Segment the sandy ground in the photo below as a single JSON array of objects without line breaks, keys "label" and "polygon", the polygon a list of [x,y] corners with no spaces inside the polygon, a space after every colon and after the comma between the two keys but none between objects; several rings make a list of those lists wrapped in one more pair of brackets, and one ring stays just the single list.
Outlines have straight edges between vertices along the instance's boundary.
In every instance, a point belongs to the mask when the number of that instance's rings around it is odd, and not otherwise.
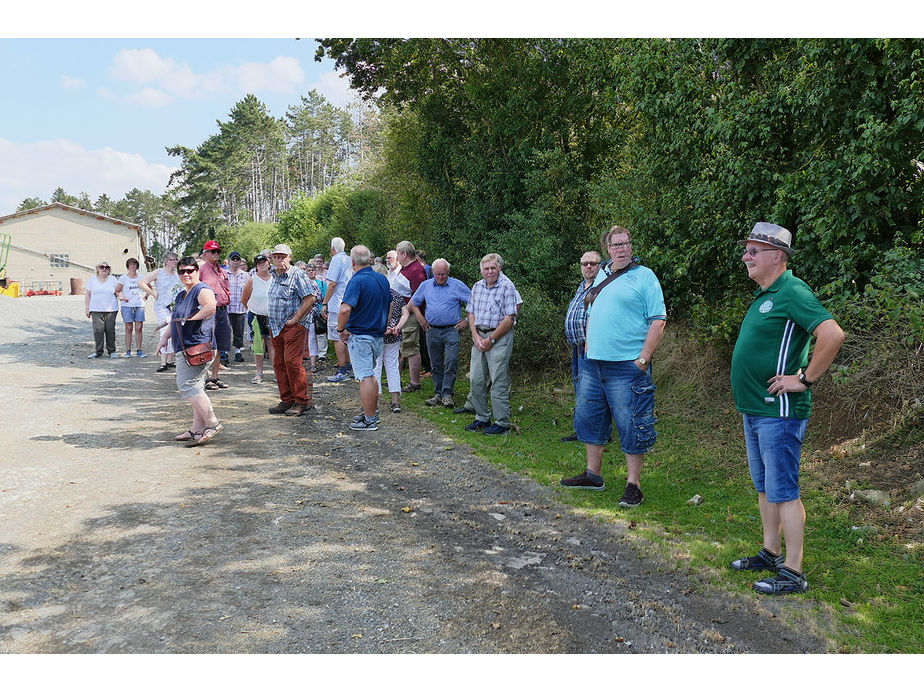
[{"label": "sandy ground", "polygon": [[[383,414],[379,432],[350,432],[347,421],[358,408],[358,384],[315,384],[316,412],[296,419],[266,412],[278,399],[272,380],[252,386],[253,363],[227,371],[228,389],[211,394],[225,429],[210,445],[188,449],[172,440],[191,420],[190,408],[177,397],[173,374],[155,374],[158,358],[86,360],[93,340],[81,297],[0,298],[0,399],[4,404],[0,466],[0,653],[295,653],[824,652],[827,642],[786,625],[813,608],[812,603],[721,595],[696,579],[639,556],[624,524],[602,524],[560,504],[561,492],[492,466],[409,412]],[[152,313],[144,349],[155,348]],[[116,343],[124,350],[122,322],[118,322]]]}]

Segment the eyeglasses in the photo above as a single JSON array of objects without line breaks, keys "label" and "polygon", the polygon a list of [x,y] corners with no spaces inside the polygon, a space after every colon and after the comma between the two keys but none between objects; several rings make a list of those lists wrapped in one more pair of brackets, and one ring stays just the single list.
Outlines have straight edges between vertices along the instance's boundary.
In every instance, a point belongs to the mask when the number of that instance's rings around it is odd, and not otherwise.
[{"label": "eyeglasses", "polygon": [[102,265],[97,267],[99,268],[97,269],[102,269],[107,270],[112,269],[107,265]]},{"label": "eyeglasses", "polygon": [[608,247],[620,249],[618,248],[624,248],[629,246],[632,244],[629,242],[622,242],[618,243],[607,243]]},{"label": "eyeglasses", "polygon": [[177,271],[178,275],[183,275],[187,274],[191,275],[193,273],[198,271],[197,269],[187,268],[183,269],[178,269]]},{"label": "eyeglasses", "polygon": [[748,248],[744,250],[744,254],[748,255],[752,257],[756,256],[760,252],[777,252],[778,249],[772,248]]},{"label": "eyeglasses", "polygon": [[599,262],[580,262],[581,266],[584,267],[596,266],[600,264]]}]

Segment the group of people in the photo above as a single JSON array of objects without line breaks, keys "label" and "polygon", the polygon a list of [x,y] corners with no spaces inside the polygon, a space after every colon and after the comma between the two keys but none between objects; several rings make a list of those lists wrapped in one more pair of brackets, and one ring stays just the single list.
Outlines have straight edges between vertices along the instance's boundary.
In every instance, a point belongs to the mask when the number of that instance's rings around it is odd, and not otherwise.
[{"label": "group of people", "polygon": [[[760,221],[740,244],[745,247],[741,258],[750,277],[759,287],[743,321],[731,362],[731,385],[736,407],[742,416],[749,469],[757,495],[763,530],[763,545],[755,555],[732,561],[730,569],[776,573],[753,583],[756,591],[772,595],[804,592],[809,586],[802,571],[805,518],[798,482],[802,442],[811,410],[811,386],[829,369],[844,339],[844,333],[807,285],[786,267],[793,252],[791,231],[775,224]],[[581,278],[565,316],[565,335],[572,349],[572,376],[575,388],[574,434],[561,440],[580,440],[586,446],[586,469],[576,476],[560,480],[562,486],[578,489],[605,490],[601,460],[615,424],[627,468],[626,486],[618,505],[629,509],[642,503],[641,474],[644,456],[656,442],[652,359],[662,339],[667,319],[662,290],[656,275],[633,256],[630,231],[615,225],[601,236],[601,248],[608,260],[592,249],[581,256]],[[810,360],[808,351],[813,336],[817,340]]]},{"label": "group of people", "polygon": [[[167,254],[164,267],[140,279],[136,266],[118,283],[108,277],[108,263],[101,263],[87,290],[87,315],[93,319],[97,350],[91,357],[102,355],[103,343],[114,353],[107,295],[125,303],[126,343],[132,334],[128,325],[141,321],[132,303],[153,295],[161,330],[162,370],[176,367],[178,388],[195,410],[191,427],[176,438],[194,446],[212,439],[222,428],[204,391],[226,387],[217,376],[222,353],[234,349],[238,361],[245,325],[250,314],[258,383],[263,381],[263,350],[271,358],[280,400],[269,413],[300,416],[312,408],[312,377],[332,341],[338,367],[328,382],[359,381],[360,410],[348,426],[356,431],[378,430],[382,369],[386,374],[392,412],[400,412],[399,393],[421,390],[421,344],[426,345],[434,390],[426,405],[455,407],[454,394],[462,332],[470,330],[470,398],[453,412],[475,414],[465,430],[492,436],[510,433],[510,364],[516,323],[523,299],[504,272],[502,256],[490,252],[479,261],[482,278],[471,287],[450,275],[451,264],[441,257],[429,265],[410,241],[402,241],[381,260],[361,244],[346,252],[343,238],[332,238],[328,266],[321,256],[293,264],[291,249],[283,243],[255,257],[253,270],[242,271],[240,254],[230,253],[228,271],[219,264],[220,248],[214,240],[205,243],[201,259]],[[763,527],[763,545],[757,554],[731,562],[731,569],[776,572],[754,584],[755,590],[772,595],[807,590],[802,568],[805,516],[798,485],[801,446],[811,409],[810,386],[830,368],[845,335],[806,284],[786,267],[793,252],[791,232],[780,226],[760,221],[741,243],[748,276],[759,285],[732,355],[731,384],[737,409],[742,415],[748,460]],[[578,440],[586,446],[586,469],[560,484],[573,489],[605,490],[602,456],[615,428],[627,466],[626,486],[618,505],[628,509],[642,504],[641,475],[644,459],[657,440],[652,362],[663,336],[668,315],[658,277],[634,256],[630,231],[615,225],[601,235],[601,252],[589,250],[579,258],[582,278],[564,316],[565,337],[572,350],[571,373],[575,389],[574,434],[561,440]],[[174,355],[204,343],[215,348],[214,360],[194,367]],[[409,385],[401,387],[400,372],[407,361]],[[810,361],[808,355],[812,336],[817,341]],[[136,345],[141,357],[139,323]]]}]

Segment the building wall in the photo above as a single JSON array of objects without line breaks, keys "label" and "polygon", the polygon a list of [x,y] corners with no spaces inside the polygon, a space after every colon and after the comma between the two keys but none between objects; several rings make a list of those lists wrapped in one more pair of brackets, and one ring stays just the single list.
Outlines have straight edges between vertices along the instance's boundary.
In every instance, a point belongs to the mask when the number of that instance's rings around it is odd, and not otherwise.
[{"label": "building wall", "polygon": [[[0,223],[0,233],[11,235],[13,244],[44,253],[66,255],[69,261],[93,267],[104,259],[110,264],[114,276],[125,272],[125,261],[130,257],[138,258],[143,274],[146,270],[138,233],[135,227],[63,209],[50,209],[7,219]],[[94,272],[78,266],[54,266],[49,258],[11,248],[7,263],[7,278],[20,282],[22,293],[28,291],[35,282],[60,282],[64,293],[70,293],[70,278],[80,278],[83,286]]]}]

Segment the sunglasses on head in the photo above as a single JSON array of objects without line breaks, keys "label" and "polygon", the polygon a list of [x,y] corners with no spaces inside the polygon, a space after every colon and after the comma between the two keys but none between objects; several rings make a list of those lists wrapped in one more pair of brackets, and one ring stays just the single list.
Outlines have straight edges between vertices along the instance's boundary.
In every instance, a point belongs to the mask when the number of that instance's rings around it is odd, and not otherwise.
[{"label": "sunglasses on head", "polygon": [[177,271],[178,275],[191,274],[197,271],[197,268],[184,268],[182,269],[178,269]]}]

